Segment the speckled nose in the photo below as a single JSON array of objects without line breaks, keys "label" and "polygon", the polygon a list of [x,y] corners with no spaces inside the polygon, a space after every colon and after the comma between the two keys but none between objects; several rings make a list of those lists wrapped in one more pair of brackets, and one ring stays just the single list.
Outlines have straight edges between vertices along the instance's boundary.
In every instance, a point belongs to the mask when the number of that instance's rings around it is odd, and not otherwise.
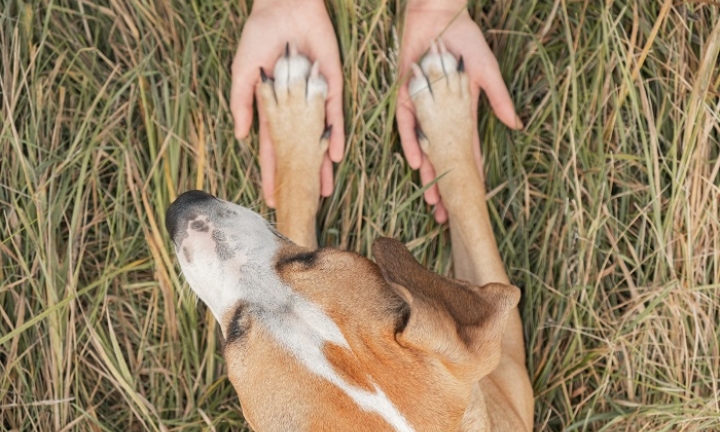
[{"label": "speckled nose", "polygon": [[165,222],[166,228],[173,241],[176,241],[180,227],[186,226],[186,221],[190,218],[194,218],[198,215],[196,210],[207,205],[209,200],[214,202],[218,200],[212,195],[200,190],[191,190],[180,195],[167,209]]}]

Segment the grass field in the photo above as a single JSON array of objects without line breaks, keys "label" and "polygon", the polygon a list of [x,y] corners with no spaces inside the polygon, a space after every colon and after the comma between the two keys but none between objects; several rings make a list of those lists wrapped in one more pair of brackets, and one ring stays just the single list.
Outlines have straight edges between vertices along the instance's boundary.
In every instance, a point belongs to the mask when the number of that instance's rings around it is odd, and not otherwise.
[{"label": "grass field", "polygon": [[[259,198],[256,135],[244,143],[234,140],[229,109],[229,66],[248,8],[243,1],[41,1],[29,3],[7,0],[0,15],[0,430],[31,431],[242,430],[245,426],[220,353],[221,337],[210,313],[190,294],[177,267],[163,226],[165,209],[178,192],[197,187],[270,214]],[[528,364],[536,394],[536,430],[562,431],[720,431],[720,3],[716,1],[638,0],[486,0],[472,3],[471,10],[496,53],[526,129],[509,132],[481,102],[480,124],[495,230],[512,279],[525,292],[521,306],[527,340]],[[329,5],[344,60],[347,157],[336,168],[336,192],[321,205],[321,244],[367,253],[374,236],[393,236],[405,242],[421,262],[443,274],[452,270],[448,228],[436,224],[422,199],[417,175],[404,163],[392,114],[395,104],[399,2],[342,0]]]}]

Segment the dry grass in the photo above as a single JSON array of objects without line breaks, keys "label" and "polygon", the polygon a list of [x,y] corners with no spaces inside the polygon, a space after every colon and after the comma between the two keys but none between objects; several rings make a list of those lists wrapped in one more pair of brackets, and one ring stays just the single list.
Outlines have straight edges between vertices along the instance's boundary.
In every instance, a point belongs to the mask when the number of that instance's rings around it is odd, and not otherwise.
[{"label": "dry grass", "polygon": [[[242,1],[140,2],[43,1],[30,4],[10,0],[0,13],[0,430],[238,430],[244,424],[219,353],[220,335],[210,315],[183,286],[163,229],[164,210],[179,191],[198,187],[268,213],[259,199],[255,137],[243,144],[234,141],[228,107],[229,63],[248,9]],[[536,430],[720,431],[720,75],[720,5],[713,1],[487,0],[470,6],[499,58],[526,129],[509,133],[482,103],[480,119],[496,233],[513,281],[524,289],[523,311],[536,404]],[[451,270],[447,228],[435,225],[421,198],[416,175],[403,162],[393,121],[399,3],[335,1],[330,9],[344,55],[348,154],[337,168],[337,191],[322,205],[322,243],[366,253],[375,235],[391,235],[404,240],[423,263],[445,274]]]}]

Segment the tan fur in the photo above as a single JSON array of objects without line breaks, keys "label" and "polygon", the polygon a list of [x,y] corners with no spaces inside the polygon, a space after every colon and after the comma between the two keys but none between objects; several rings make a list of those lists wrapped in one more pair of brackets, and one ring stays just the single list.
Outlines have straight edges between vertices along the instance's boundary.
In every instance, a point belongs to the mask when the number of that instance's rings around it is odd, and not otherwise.
[{"label": "tan fur", "polygon": [[[318,95],[308,102],[306,98],[306,81],[299,81],[289,87],[288,91],[276,94],[269,83],[260,84],[261,102],[267,114],[270,133],[277,161],[276,175],[277,227],[280,231],[300,245],[316,249],[315,221],[320,193],[320,168],[328,145],[327,140],[321,139],[325,126],[324,99]],[[296,119],[296,121],[287,121],[287,119]]]},{"label": "tan fur", "polygon": [[[237,392],[242,404],[243,415],[255,431],[322,431],[355,430],[379,431],[387,427],[381,419],[363,413],[352,400],[339,389],[326,381],[317,379],[292,357],[277,347],[272,338],[258,326],[242,344],[234,344],[226,347],[224,354],[227,362],[229,378]],[[355,429],[350,426],[354,420],[362,417],[365,428]],[[332,401],[333,416],[329,416],[326,410],[316,408],[328,406],[328,400]],[[286,415],[289,407],[293,415]]]},{"label": "tan fur", "polygon": [[[284,235],[307,249],[286,241],[275,256],[277,275],[297,293],[317,305],[339,326],[350,347],[325,344],[323,354],[343,381],[367,391],[378,385],[415,430],[440,431],[531,431],[533,394],[526,369],[522,329],[518,310],[519,290],[511,286],[498,252],[488,216],[482,175],[475,166],[472,150],[473,119],[466,75],[455,73],[442,85],[434,85],[432,97],[427,91],[416,98],[417,114],[426,138],[421,144],[439,174],[448,173],[439,180],[440,191],[450,216],[454,258],[458,280],[446,279],[422,268],[402,244],[390,239],[378,239],[372,248],[376,263],[352,253],[327,249],[311,254],[316,245],[315,219],[319,192],[319,169],[326,146],[319,139],[324,127],[322,100],[306,105],[301,89],[293,89],[281,101],[267,85],[261,89],[277,157],[277,227]],[[310,372],[259,326],[247,321],[243,339],[229,341],[224,350],[231,381],[239,395],[246,418],[255,430],[360,431],[392,430],[378,414],[361,410],[346,393]],[[234,319],[232,310],[222,320],[227,335]]]},{"label": "tan fur", "polygon": [[[484,178],[475,165],[472,146],[473,127],[470,94],[466,74],[454,73],[446,78],[432,74],[427,78],[434,83],[431,94],[426,91],[417,95],[415,101],[418,118],[426,138],[420,142],[438,174],[446,174],[437,182],[449,215],[454,262],[464,264],[456,267],[456,277],[481,285],[491,282],[510,283],[498,251],[490,222],[485,196]],[[523,425],[524,430],[532,430],[533,394],[526,367],[522,326],[518,308],[512,308],[502,342],[500,366],[480,382],[480,392],[476,392],[475,399],[486,398],[493,409],[486,409],[487,425],[497,425],[488,430],[518,430],[517,426],[505,428],[499,425]]]}]

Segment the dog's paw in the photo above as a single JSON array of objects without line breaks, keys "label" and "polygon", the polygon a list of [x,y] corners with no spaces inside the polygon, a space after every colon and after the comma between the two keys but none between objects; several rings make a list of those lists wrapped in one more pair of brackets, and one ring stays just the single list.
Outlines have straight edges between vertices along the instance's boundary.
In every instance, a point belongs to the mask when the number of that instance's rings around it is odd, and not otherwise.
[{"label": "dog's paw", "polygon": [[330,130],[325,127],[325,102],[328,90],[327,82],[319,72],[319,62],[312,64],[308,58],[298,52],[294,46],[288,44],[283,55],[276,62],[272,78],[268,77],[265,71],[261,69],[260,94],[264,111],[266,116],[279,170],[289,165],[313,173],[318,173],[327,147],[327,140]]},{"label": "dog's paw", "polygon": [[418,136],[422,149],[439,172],[453,167],[444,165],[460,158],[472,158],[472,136],[474,121],[469,84],[462,58],[458,60],[448,52],[441,40],[437,44],[433,41],[429,53],[422,58],[420,66],[413,64],[413,77],[409,84],[409,91],[415,105],[416,113],[420,126]]}]

